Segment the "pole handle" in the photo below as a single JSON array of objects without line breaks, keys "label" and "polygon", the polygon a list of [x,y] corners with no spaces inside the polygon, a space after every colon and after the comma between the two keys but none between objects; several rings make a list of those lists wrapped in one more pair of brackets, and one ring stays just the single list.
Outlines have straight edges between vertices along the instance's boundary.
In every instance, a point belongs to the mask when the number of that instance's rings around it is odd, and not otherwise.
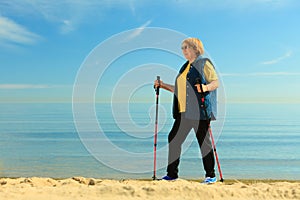
[{"label": "pole handle", "polygon": [[[159,86],[155,88],[156,94],[157,95],[159,95],[159,88],[161,87]],[[157,78],[159,85],[160,85],[160,76],[157,76]]]},{"label": "pole handle", "polygon": [[203,95],[203,91],[202,82],[200,78],[196,78],[196,84],[199,84],[200,85],[200,89],[202,94],[201,97]]}]

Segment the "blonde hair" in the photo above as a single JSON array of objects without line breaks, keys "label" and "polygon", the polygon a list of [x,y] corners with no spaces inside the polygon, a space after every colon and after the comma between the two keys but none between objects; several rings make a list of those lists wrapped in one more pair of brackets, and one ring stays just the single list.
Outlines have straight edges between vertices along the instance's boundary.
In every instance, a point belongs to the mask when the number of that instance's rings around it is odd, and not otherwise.
[{"label": "blonde hair", "polygon": [[182,41],[184,42],[181,43],[186,43],[196,51],[196,55],[198,56],[204,54],[204,48],[203,44],[200,39],[196,38],[188,38]]}]

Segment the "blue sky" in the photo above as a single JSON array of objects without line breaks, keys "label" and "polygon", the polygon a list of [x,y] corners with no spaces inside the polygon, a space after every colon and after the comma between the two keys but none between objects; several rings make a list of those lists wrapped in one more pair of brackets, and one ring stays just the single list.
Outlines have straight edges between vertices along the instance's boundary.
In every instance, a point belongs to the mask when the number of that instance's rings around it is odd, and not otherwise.
[{"label": "blue sky", "polygon": [[[36,0],[1,0],[0,5],[0,102],[71,102],[73,86],[78,70],[85,59],[98,44],[119,33],[136,28],[157,27],[170,29],[183,33],[190,37],[197,37],[201,39],[216,65],[225,88],[227,102],[279,102],[300,103],[300,92],[297,92],[300,84],[300,30],[299,26],[300,12],[299,0],[243,0],[239,1],[229,0],[225,1],[191,0],[164,0],[160,1],[140,0],[93,0],[89,1],[81,0]],[[127,67],[124,73],[137,65],[141,65],[154,60],[143,59],[137,54],[120,59]],[[174,59],[170,64],[175,69],[179,69],[184,60]],[[148,96],[141,92],[142,98],[136,98],[153,101],[153,89],[149,87],[151,91]],[[169,56],[158,55],[156,62],[168,63]],[[112,76],[120,71],[113,67],[107,76]],[[108,81],[103,87],[110,91],[113,83]],[[110,99],[101,95],[99,90],[98,101]]]}]

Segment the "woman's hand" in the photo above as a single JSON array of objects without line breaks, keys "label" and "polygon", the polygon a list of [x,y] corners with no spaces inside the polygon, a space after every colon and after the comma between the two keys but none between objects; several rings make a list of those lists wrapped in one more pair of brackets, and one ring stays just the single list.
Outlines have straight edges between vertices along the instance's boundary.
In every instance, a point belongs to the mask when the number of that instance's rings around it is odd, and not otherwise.
[{"label": "woman's hand", "polygon": [[[203,92],[205,92],[209,91],[208,88],[208,86],[203,84],[201,84],[202,86]],[[197,90],[200,94],[201,92],[200,84],[195,84],[195,87],[197,87]]]},{"label": "woman's hand", "polygon": [[154,83],[154,88],[161,87],[162,89],[163,81],[161,80],[155,80]]},{"label": "woman's hand", "polygon": [[174,85],[167,84],[165,83],[161,80],[157,81],[159,80],[155,80],[154,83],[154,88],[160,87],[161,88],[169,91],[173,93],[174,93]]}]

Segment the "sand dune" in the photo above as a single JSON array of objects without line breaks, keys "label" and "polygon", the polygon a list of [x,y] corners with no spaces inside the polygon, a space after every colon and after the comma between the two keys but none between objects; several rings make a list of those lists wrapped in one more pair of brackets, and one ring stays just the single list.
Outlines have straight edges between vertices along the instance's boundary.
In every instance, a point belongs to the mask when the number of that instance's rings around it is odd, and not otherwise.
[{"label": "sand dune", "polygon": [[13,200],[17,199],[28,200],[74,200],[79,199],[92,200],[121,199],[119,200],[138,199],[182,199],[241,199],[245,200],[250,199],[265,199],[300,199],[300,182],[268,181],[252,181],[250,182],[232,181],[210,185],[203,185],[196,181],[180,180],[170,182],[164,181],[134,180],[118,180],[96,179],[77,177],[67,179],[57,180],[49,178],[40,178],[34,177],[30,178],[18,178],[14,179],[8,178],[0,178],[0,200]]}]

